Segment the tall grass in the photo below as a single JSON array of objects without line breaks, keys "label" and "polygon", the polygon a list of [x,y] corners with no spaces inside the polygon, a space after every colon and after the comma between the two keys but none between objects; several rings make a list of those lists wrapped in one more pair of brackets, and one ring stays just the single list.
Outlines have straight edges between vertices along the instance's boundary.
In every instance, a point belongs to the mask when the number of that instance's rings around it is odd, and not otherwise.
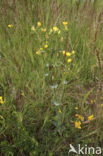
[{"label": "tall grass", "polygon": [[[26,156],[30,155],[45,156],[67,155],[71,144],[75,145],[80,144],[84,145],[86,144],[94,146],[102,146],[103,136],[102,132],[103,128],[102,124],[103,100],[103,75],[102,71],[103,47],[102,41],[103,31],[102,14],[103,16],[103,2],[99,0],[67,0],[63,1],[59,0],[35,0],[23,1],[17,0],[14,1],[10,0],[1,0],[0,3],[0,98],[3,98],[4,103],[0,102],[0,155],[5,156]],[[62,22],[64,21],[68,22],[66,28]],[[67,57],[65,52],[70,52],[71,56]],[[80,127],[75,125],[80,121]],[[39,22],[43,25],[38,26],[37,22]],[[93,118],[87,118],[93,115]],[[47,49],[44,45],[48,45]],[[75,54],[71,54],[74,50]],[[67,61],[71,58],[71,62]],[[40,48],[44,48],[41,51]]]}]

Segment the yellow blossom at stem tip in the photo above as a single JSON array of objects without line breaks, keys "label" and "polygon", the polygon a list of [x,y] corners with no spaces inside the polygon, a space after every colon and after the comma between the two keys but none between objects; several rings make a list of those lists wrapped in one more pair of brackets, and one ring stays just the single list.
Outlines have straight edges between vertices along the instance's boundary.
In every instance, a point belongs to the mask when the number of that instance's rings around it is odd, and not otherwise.
[{"label": "yellow blossom at stem tip", "polygon": [[78,115],[78,119],[81,119],[79,120],[84,121],[84,117],[82,115]]},{"label": "yellow blossom at stem tip", "polygon": [[75,107],[75,110],[78,110],[78,107]]},{"label": "yellow blossom at stem tip", "polygon": [[57,112],[62,113],[60,109],[59,110],[59,111]]},{"label": "yellow blossom at stem tip", "polygon": [[32,31],[35,31],[35,27],[33,25],[31,28]]},{"label": "yellow blossom at stem tip", "polygon": [[65,21],[61,23],[65,26],[69,25],[68,24],[68,23],[69,22]]},{"label": "yellow blossom at stem tip", "polygon": [[14,26],[11,24],[9,24],[8,27],[11,28]]},{"label": "yellow blossom at stem tip", "polygon": [[0,98],[0,103],[3,104],[4,104],[4,101],[1,95]]},{"label": "yellow blossom at stem tip", "polygon": [[40,51],[36,51],[36,54],[39,55],[40,55]]},{"label": "yellow blossom at stem tip", "polygon": [[81,122],[80,121],[76,121],[75,124],[75,128],[81,129]]},{"label": "yellow blossom at stem tip", "polygon": [[46,43],[44,46],[45,49],[49,47],[48,46]]},{"label": "yellow blossom at stem tip", "polygon": [[40,51],[44,50],[42,49],[44,48],[40,48]]},{"label": "yellow blossom at stem tip", "polygon": [[66,56],[71,56],[70,52],[66,52]]},{"label": "yellow blossom at stem tip", "polygon": [[68,59],[67,62],[69,63],[73,60],[70,59]]},{"label": "yellow blossom at stem tip", "polygon": [[76,114],[74,115],[77,117],[80,115]]},{"label": "yellow blossom at stem tip", "polygon": [[62,52],[64,56],[66,54],[67,53],[63,50]]},{"label": "yellow blossom at stem tip", "polygon": [[72,54],[75,54],[75,51],[73,49]]},{"label": "yellow blossom at stem tip", "polygon": [[89,122],[90,121],[94,119],[92,118],[95,116],[91,115],[88,117]]},{"label": "yellow blossom at stem tip", "polygon": [[82,115],[76,114],[75,115],[76,117],[82,121],[84,121],[84,117]]},{"label": "yellow blossom at stem tip", "polygon": [[41,27],[41,22],[37,22],[38,27]]},{"label": "yellow blossom at stem tip", "polygon": [[53,27],[53,29],[55,32],[59,30],[58,29],[55,25],[55,27]]}]

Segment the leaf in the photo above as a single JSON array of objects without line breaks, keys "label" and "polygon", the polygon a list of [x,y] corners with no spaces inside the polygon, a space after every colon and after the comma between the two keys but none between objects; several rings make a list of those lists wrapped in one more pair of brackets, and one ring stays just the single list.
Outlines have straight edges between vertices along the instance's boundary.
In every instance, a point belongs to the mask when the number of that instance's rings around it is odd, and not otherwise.
[{"label": "leaf", "polygon": [[92,88],[88,93],[87,91],[87,93],[84,97],[82,103],[83,106],[85,102],[88,97],[93,90]]},{"label": "leaf", "polygon": [[34,64],[34,60],[33,53],[29,48],[28,52],[31,59],[32,64]]},{"label": "leaf", "polygon": [[58,8],[59,6],[62,2],[62,0],[57,0],[57,4]]}]

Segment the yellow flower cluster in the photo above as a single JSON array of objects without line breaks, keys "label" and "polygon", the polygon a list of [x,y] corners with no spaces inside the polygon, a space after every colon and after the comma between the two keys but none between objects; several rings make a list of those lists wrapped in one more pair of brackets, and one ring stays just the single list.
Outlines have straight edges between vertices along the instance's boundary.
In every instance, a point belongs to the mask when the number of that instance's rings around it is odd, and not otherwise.
[{"label": "yellow flower cluster", "polygon": [[42,48],[40,48],[37,52],[36,50],[36,54],[39,55],[40,55],[42,50],[44,49]]},{"label": "yellow flower cluster", "polygon": [[75,128],[81,129],[81,122],[80,121],[76,121],[75,124]]},{"label": "yellow flower cluster", "polygon": [[89,101],[93,104],[94,102],[95,104],[95,100],[94,100]]},{"label": "yellow flower cluster", "polygon": [[[80,121],[75,121],[75,128],[81,129],[81,122],[85,121],[84,120],[84,117],[81,115],[75,114],[75,115],[79,120]],[[91,116],[88,116],[88,121],[92,121],[94,116],[93,115],[89,115]]]},{"label": "yellow flower cluster", "polygon": [[82,121],[84,121],[84,117],[81,115],[76,114],[75,116]]},{"label": "yellow flower cluster", "polygon": [[0,98],[0,103],[3,104],[4,104],[4,101],[1,95]]},{"label": "yellow flower cluster", "polygon": [[[51,28],[49,34],[51,34],[53,32],[58,32],[58,36],[61,32],[60,30],[57,26],[53,26],[53,28]],[[67,32],[68,28],[68,22],[67,21],[63,21],[62,23],[64,27],[64,28]],[[42,25],[42,24],[39,20],[37,23],[38,28],[39,27],[43,26]],[[47,31],[46,28],[41,28],[42,33],[43,32],[46,32]],[[35,31],[35,27],[33,25],[31,28],[32,31]],[[7,26],[10,28],[14,26],[11,24]]]},{"label": "yellow flower cluster", "polygon": [[[65,50],[62,51],[63,55],[64,55],[68,57],[69,57],[73,54],[75,54],[75,51],[74,50],[70,52],[72,53],[69,52],[66,52]],[[70,58],[66,61],[69,63],[73,60]]]},{"label": "yellow flower cluster", "polygon": [[53,32],[57,32],[59,36],[61,32],[57,26],[53,26],[55,27],[51,28],[49,34],[51,34]]},{"label": "yellow flower cluster", "polygon": [[[41,28],[39,30],[43,31],[41,32],[46,32],[45,36],[46,40],[46,42],[43,46],[44,49],[47,49],[48,47],[47,39],[48,40],[49,39],[49,35],[54,32],[55,34],[56,32],[59,36],[61,33],[61,29],[56,26],[54,26],[51,28],[50,29],[48,33],[47,29],[42,27],[42,24],[39,20],[37,23],[37,27]],[[67,60],[68,63],[72,62],[72,58],[71,60],[70,56],[76,53],[75,52],[73,49],[71,52],[67,51],[68,52],[64,51],[63,50],[63,54],[66,56],[67,56],[68,59]],[[68,22],[67,21],[63,21],[62,23],[66,31],[67,29],[68,31]],[[36,51],[37,56],[38,55],[41,54],[41,50],[40,49]],[[35,27],[33,25],[31,28],[32,31],[36,31]],[[64,39],[61,35],[60,37],[60,41],[63,42],[64,40]],[[40,37],[40,42],[42,42],[41,38]]]}]

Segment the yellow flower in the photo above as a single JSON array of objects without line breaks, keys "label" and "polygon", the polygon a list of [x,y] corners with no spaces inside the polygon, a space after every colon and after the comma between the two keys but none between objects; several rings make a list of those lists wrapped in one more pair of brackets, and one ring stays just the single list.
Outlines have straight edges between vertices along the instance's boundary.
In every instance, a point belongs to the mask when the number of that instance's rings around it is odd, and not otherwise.
[{"label": "yellow flower", "polygon": [[81,129],[81,122],[80,121],[76,121],[75,124],[75,128]]},{"label": "yellow flower", "polygon": [[70,59],[68,59],[68,63],[69,63],[73,60]]},{"label": "yellow flower", "polygon": [[63,55],[65,55],[67,53],[64,51],[62,51]]},{"label": "yellow flower", "polygon": [[90,121],[94,119],[92,118],[95,116],[91,115],[88,117],[89,122]]},{"label": "yellow flower", "polygon": [[11,28],[14,26],[11,24],[9,24],[8,27]]},{"label": "yellow flower", "polygon": [[45,49],[49,47],[48,46],[46,43],[44,46]]},{"label": "yellow flower", "polygon": [[66,52],[66,56],[71,56],[70,52]]},{"label": "yellow flower", "polygon": [[55,32],[59,30],[58,29],[55,25],[55,27],[53,27],[53,29]]},{"label": "yellow flower", "polygon": [[59,110],[59,111],[57,112],[62,113],[60,109]]},{"label": "yellow flower", "polygon": [[0,102],[2,104],[4,104],[4,101],[2,99]]},{"label": "yellow flower", "polygon": [[1,95],[0,98],[0,103],[3,104],[4,104],[4,101]]},{"label": "yellow flower", "polygon": [[95,103],[95,100],[92,100],[89,102],[94,103]]},{"label": "yellow flower", "polygon": [[78,115],[78,119],[81,119],[79,120],[84,121],[84,117],[80,115]]},{"label": "yellow flower", "polygon": [[75,51],[73,49],[72,54],[75,54]]},{"label": "yellow flower", "polygon": [[101,104],[101,107],[103,107],[103,104]]},{"label": "yellow flower", "polygon": [[40,48],[40,51],[44,50],[42,49],[44,48]]},{"label": "yellow flower", "polygon": [[76,110],[78,110],[78,107],[75,107]]},{"label": "yellow flower", "polygon": [[41,28],[42,33],[43,32],[46,32],[46,28]]},{"label": "yellow flower", "polygon": [[93,100],[92,100],[89,102],[93,103]]},{"label": "yellow flower", "polygon": [[74,115],[77,117],[80,115],[76,114]]},{"label": "yellow flower", "polygon": [[36,54],[39,55],[40,55],[40,51],[36,51]]},{"label": "yellow flower", "polygon": [[35,27],[33,25],[31,28],[32,31],[35,31]]},{"label": "yellow flower", "polygon": [[69,22],[65,21],[61,23],[65,26],[69,25],[68,24],[68,23]]},{"label": "yellow flower", "polygon": [[41,22],[37,22],[38,27],[41,27]]},{"label": "yellow flower", "polygon": [[76,114],[75,115],[76,117],[82,121],[84,121],[84,117],[82,115]]}]

